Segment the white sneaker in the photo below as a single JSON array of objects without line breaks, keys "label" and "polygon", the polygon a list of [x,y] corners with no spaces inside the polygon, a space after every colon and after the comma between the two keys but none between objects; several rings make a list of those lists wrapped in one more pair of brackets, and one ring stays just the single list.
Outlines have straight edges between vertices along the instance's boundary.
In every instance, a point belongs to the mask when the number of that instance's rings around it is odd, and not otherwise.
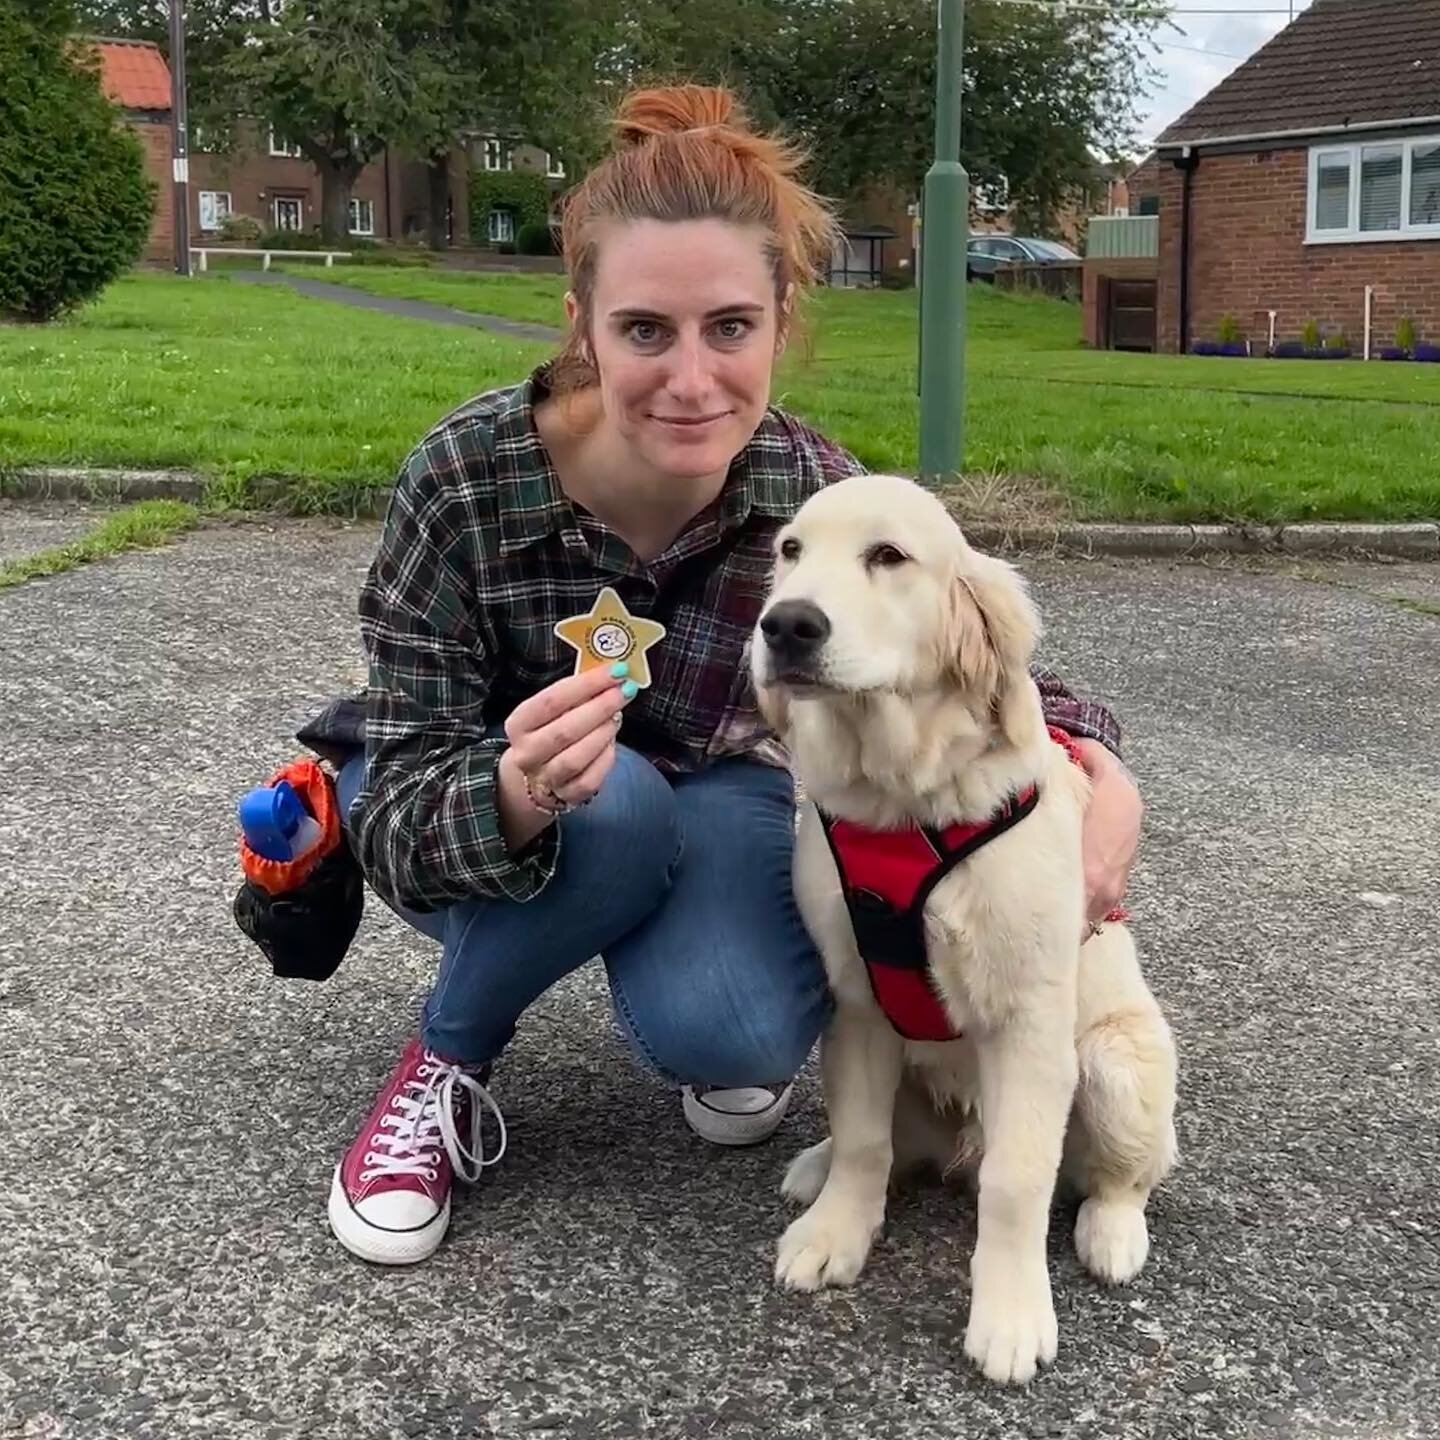
[{"label": "white sneaker", "polygon": [[792,1082],[777,1092],[763,1087],[700,1090],[687,1086],[682,1088],[682,1101],[685,1118],[694,1132],[711,1143],[729,1146],[748,1146],[768,1140],[780,1125],[788,1109],[793,1090]]}]

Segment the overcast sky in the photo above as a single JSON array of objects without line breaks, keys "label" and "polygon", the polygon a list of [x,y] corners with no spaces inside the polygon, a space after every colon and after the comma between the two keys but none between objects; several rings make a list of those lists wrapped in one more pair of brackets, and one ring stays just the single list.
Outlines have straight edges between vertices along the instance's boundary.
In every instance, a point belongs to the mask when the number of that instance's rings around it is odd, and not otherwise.
[{"label": "overcast sky", "polygon": [[[1288,23],[1289,0],[1176,0],[1172,21],[1157,33],[1164,45],[1155,61],[1162,74],[1155,92],[1138,107],[1141,115],[1141,140],[1147,143]],[[1294,0],[1296,14],[1308,7],[1311,0]],[[1183,13],[1198,10],[1227,11],[1223,14]]]}]

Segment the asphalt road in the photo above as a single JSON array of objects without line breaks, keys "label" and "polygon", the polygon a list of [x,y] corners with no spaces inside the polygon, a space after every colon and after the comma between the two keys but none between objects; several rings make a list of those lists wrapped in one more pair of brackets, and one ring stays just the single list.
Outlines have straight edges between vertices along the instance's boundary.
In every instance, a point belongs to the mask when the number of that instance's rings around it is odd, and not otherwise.
[{"label": "asphalt road", "polygon": [[[823,1129],[813,1076],[776,1141],[743,1154],[711,1150],[685,1129],[675,1097],[634,1069],[607,1016],[599,975],[584,971],[533,1010],[493,1082],[513,1128],[510,1156],[478,1191],[461,1194],[450,1238],[431,1264],[398,1274],[361,1266],[331,1239],[323,1210],[331,1169],[408,1034],[433,961],[430,946],[372,903],[354,952],[327,985],[277,982],[232,924],[235,797],[296,752],[289,734],[315,702],[361,678],[354,599],[374,528],[301,522],[201,529],[165,551],[132,555],[0,594],[0,1236],[0,1435],[33,1437],[752,1436],[974,1437],[1415,1436],[1440,1434],[1437,1071],[1440,857],[1440,568],[1352,565],[1322,571],[1040,561],[1027,564],[1049,625],[1047,653],[1074,683],[1114,701],[1150,806],[1134,904],[1139,943],[1182,1046],[1181,1167],[1152,1205],[1152,1261],[1132,1289],[1106,1293],[1080,1271],[1058,1210],[1050,1249],[1062,1332],[1058,1363],[1024,1393],[989,1388],[962,1358],[973,1208],[934,1187],[905,1193],[858,1289],[816,1298],[781,1295],[769,1280],[785,1161]],[[28,551],[74,530],[66,507],[0,507],[0,552]]]}]

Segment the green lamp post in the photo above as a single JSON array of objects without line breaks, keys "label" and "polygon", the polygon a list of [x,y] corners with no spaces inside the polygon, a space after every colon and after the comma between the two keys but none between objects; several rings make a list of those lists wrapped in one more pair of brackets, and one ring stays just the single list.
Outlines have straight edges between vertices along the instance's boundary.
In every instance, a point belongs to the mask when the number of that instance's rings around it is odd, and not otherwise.
[{"label": "green lamp post", "polygon": [[935,160],[927,174],[922,199],[920,323],[920,469],[922,479],[933,481],[955,476],[961,470],[964,452],[964,375],[966,324],[966,254],[968,246],[968,177],[959,160],[962,100],[963,0],[938,0],[938,46]]}]

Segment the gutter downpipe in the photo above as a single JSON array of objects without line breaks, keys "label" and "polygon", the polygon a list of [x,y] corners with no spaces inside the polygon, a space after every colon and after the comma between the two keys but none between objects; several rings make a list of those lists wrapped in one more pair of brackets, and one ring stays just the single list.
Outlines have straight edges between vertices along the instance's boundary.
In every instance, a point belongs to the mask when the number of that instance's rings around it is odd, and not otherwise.
[{"label": "gutter downpipe", "polygon": [[1198,151],[1192,145],[1184,145],[1172,164],[1183,173],[1181,212],[1179,298],[1179,328],[1178,345],[1179,353],[1186,354],[1189,350],[1189,295],[1192,188],[1193,173],[1198,166],[1200,158]]}]

